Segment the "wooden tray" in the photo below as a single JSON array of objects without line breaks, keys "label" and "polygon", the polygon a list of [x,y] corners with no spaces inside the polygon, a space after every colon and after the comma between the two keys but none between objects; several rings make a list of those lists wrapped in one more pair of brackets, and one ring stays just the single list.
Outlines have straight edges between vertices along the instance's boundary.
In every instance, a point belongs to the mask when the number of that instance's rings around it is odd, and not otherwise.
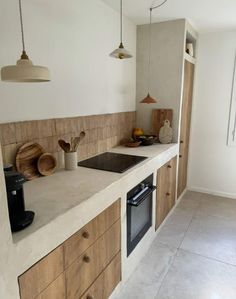
[{"label": "wooden tray", "polygon": [[40,174],[37,167],[38,160],[40,156],[44,153],[42,146],[37,143],[32,142],[28,143],[27,143],[20,147],[17,153],[16,158],[16,165],[17,171],[21,173],[25,176],[27,180],[31,180],[40,176]]},{"label": "wooden tray", "polygon": [[167,118],[170,122],[170,124],[172,127],[173,111],[172,109],[156,109],[152,111],[152,134],[157,135],[158,142],[159,140],[159,135],[160,129],[164,124],[164,122]]}]

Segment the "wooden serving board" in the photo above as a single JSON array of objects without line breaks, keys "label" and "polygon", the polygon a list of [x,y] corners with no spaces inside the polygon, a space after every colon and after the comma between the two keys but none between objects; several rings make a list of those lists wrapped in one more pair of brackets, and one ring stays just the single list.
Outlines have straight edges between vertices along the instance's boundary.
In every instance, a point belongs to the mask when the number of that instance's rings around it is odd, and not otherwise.
[{"label": "wooden serving board", "polygon": [[27,143],[20,147],[17,153],[16,158],[16,165],[17,171],[21,173],[25,176],[27,180],[31,180],[40,176],[40,174],[37,167],[38,160],[40,156],[44,153],[42,146],[37,143],[32,142],[28,143]]},{"label": "wooden serving board", "polygon": [[160,129],[164,124],[164,122],[167,118],[170,122],[171,128],[172,126],[173,114],[173,110],[171,109],[156,109],[152,111],[152,134],[158,136],[158,141],[159,139],[159,135]]}]

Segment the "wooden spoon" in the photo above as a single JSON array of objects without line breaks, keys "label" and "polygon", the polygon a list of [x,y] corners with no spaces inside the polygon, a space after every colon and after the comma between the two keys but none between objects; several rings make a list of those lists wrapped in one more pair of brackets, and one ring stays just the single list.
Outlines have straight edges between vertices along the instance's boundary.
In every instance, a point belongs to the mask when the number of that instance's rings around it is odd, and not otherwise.
[{"label": "wooden spoon", "polygon": [[66,153],[70,152],[71,147],[70,144],[61,139],[58,141],[59,146],[64,150],[62,151],[65,151]]},{"label": "wooden spoon", "polygon": [[76,142],[75,151],[79,150],[78,149],[78,147],[80,143],[83,139],[85,136],[86,135],[84,131],[81,132],[79,138],[78,136]]},{"label": "wooden spoon", "polygon": [[73,138],[72,147],[72,151],[76,152],[78,147],[78,145],[80,141],[80,137],[75,137]]}]

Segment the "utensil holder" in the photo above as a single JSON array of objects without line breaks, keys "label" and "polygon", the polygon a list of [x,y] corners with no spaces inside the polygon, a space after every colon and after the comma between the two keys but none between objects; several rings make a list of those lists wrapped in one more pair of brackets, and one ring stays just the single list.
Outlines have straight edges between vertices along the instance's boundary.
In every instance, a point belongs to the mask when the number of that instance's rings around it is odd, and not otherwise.
[{"label": "utensil holder", "polygon": [[65,169],[68,170],[76,170],[77,168],[77,152],[65,152]]}]

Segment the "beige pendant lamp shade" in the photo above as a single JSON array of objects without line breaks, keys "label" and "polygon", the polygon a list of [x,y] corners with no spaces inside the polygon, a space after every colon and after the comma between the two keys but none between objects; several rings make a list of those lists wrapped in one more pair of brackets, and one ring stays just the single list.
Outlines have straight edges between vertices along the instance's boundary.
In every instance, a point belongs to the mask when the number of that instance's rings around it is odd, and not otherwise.
[{"label": "beige pendant lamp shade", "polygon": [[111,57],[119,59],[123,59],[132,58],[132,55],[124,48],[123,43],[120,43],[120,46],[110,54]]},{"label": "beige pendant lamp shade", "polygon": [[153,104],[157,103],[157,100],[150,96],[150,89],[151,71],[151,47],[152,35],[151,37],[152,29],[152,11],[157,8],[161,7],[163,5],[168,1],[166,0],[164,0],[162,3],[156,6],[152,6],[149,10],[150,10],[150,15],[149,32],[149,52],[148,69],[148,93],[146,97],[140,101],[140,103],[149,104]]},{"label": "beige pendant lamp shade", "polygon": [[132,58],[132,56],[129,52],[129,51],[124,48],[123,41],[122,42],[123,38],[123,4],[122,0],[120,0],[120,23],[121,29],[120,27],[121,41],[119,47],[113,51],[110,55],[110,57],[116,58],[119,59],[123,59]]},{"label": "beige pendant lamp shade", "polygon": [[11,82],[45,82],[50,81],[50,73],[48,69],[48,68],[41,66],[35,66],[32,62],[28,57],[25,50],[24,32],[23,27],[22,11],[21,4],[21,0],[19,0],[19,5],[20,17],[21,27],[22,39],[23,51],[21,57],[17,62],[16,65],[12,65],[3,67],[1,70],[1,79],[2,81]]}]

